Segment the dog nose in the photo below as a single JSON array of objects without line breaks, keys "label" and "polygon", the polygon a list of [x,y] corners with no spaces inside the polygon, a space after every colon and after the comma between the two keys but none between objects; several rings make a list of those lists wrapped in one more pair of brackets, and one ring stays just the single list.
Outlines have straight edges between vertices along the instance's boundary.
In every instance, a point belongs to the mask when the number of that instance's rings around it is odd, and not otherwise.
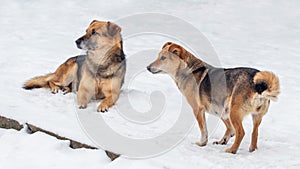
[{"label": "dog nose", "polygon": [[78,39],[74,42],[76,42],[76,45],[80,45],[81,41],[81,39]]},{"label": "dog nose", "polygon": [[147,69],[150,73],[151,71],[151,66],[149,66],[151,65],[147,66]]}]

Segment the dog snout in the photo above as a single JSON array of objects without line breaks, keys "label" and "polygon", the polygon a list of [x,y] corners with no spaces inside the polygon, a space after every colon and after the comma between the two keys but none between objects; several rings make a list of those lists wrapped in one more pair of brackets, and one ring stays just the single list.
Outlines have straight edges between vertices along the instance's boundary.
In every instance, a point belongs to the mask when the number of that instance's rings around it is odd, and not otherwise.
[{"label": "dog snout", "polygon": [[81,41],[81,39],[77,39],[76,42],[77,45],[80,45]]},{"label": "dog snout", "polygon": [[77,46],[77,47],[81,49],[81,46],[82,38],[80,38],[75,41]]},{"label": "dog snout", "polygon": [[151,66],[149,66],[151,65],[147,66],[147,69],[150,73],[151,71]]},{"label": "dog snout", "polygon": [[147,70],[152,73],[154,74],[159,73],[162,71],[158,69],[157,68],[152,66],[153,65],[149,65],[148,67],[147,65]]}]

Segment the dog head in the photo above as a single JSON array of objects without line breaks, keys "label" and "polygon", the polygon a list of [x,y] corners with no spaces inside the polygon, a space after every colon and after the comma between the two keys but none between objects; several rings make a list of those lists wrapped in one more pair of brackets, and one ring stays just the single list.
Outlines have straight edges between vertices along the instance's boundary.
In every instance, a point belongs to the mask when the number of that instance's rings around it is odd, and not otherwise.
[{"label": "dog head", "polygon": [[183,69],[187,67],[186,59],[187,57],[188,52],[182,47],[181,46],[171,42],[168,42],[163,45],[162,49],[159,54],[157,59],[147,67],[148,71],[149,71],[154,74],[161,73],[165,73],[171,75],[175,75],[178,70],[179,69]]},{"label": "dog head", "polygon": [[105,46],[112,46],[121,41],[121,36],[120,31],[121,33],[121,29],[117,24],[110,22],[106,22],[94,20],[91,23],[87,29],[85,35],[76,40],[76,44],[79,49],[90,50],[95,50],[100,49]]}]

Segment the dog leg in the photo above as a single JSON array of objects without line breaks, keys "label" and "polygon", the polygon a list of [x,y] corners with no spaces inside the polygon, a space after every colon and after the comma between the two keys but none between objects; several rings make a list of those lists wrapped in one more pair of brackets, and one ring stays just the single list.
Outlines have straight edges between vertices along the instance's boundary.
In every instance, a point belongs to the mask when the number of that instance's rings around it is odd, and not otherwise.
[{"label": "dog leg", "polygon": [[54,82],[49,81],[49,86],[52,93],[54,94],[58,93],[58,92],[60,89],[61,88],[53,83]]},{"label": "dog leg", "polygon": [[195,113],[197,120],[201,133],[201,138],[200,142],[196,142],[197,145],[200,146],[205,146],[207,144],[208,140],[208,133],[206,124],[205,113],[204,108],[200,108],[198,111],[198,113]]},{"label": "dog leg", "polygon": [[253,129],[252,133],[251,144],[249,148],[250,153],[251,152],[255,151],[256,148],[257,150],[257,142],[258,132],[258,128],[262,120],[263,115],[260,114],[256,115],[258,114],[254,114],[252,115],[253,123]]},{"label": "dog leg", "polygon": [[235,135],[235,132],[233,127],[230,121],[230,119],[222,119],[222,120],[224,123],[226,127],[227,128],[225,133],[221,140],[220,141],[216,141],[212,143],[214,144],[225,145],[228,143],[229,139]]},{"label": "dog leg", "polygon": [[98,112],[107,112],[109,108],[113,106],[119,97],[120,93],[121,83],[119,80],[120,79],[111,79],[110,81],[106,82],[105,82],[101,85],[102,93],[103,93],[105,97],[100,104],[97,109]]},{"label": "dog leg", "polygon": [[253,126],[253,128],[251,142],[249,149],[250,152],[252,152],[256,150],[257,148],[258,133],[258,129],[263,117],[267,112],[270,104],[270,100],[265,100],[263,104],[256,109],[257,113],[258,114],[252,114]]},{"label": "dog leg", "polygon": [[80,110],[81,109],[85,109],[87,106],[87,105],[91,99],[93,95],[93,91],[92,93],[90,90],[83,86],[79,87],[79,90],[77,94],[77,98]]},{"label": "dog leg", "polygon": [[77,95],[77,99],[79,106],[80,109],[84,109],[88,106],[87,105],[93,96],[94,96],[95,92],[95,80],[90,77],[83,76],[82,80],[80,82],[78,91]]},{"label": "dog leg", "polygon": [[236,103],[236,104],[233,103],[234,106],[231,107],[230,115],[230,119],[235,130],[235,135],[236,137],[233,145],[229,148],[225,150],[226,152],[235,154],[237,151],[243,138],[245,134],[242,124],[243,116],[244,113],[240,110],[242,110],[240,106],[236,106],[240,104]]},{"label": "dog leg", "polygon": [[51,91],[54,94],[58,93],[58,92],[60,89],[65,90],[64,93],[65,94],[69,92],[71,92],[71,88],[68,88],[68,87],[74,80],[76,76],[78,68],[77,64],[74,62],[76,61],[75,57],[72,58],[68,59],[68,60],[59,66],[53,74],[51,80],[50,79],[48,83]]}]

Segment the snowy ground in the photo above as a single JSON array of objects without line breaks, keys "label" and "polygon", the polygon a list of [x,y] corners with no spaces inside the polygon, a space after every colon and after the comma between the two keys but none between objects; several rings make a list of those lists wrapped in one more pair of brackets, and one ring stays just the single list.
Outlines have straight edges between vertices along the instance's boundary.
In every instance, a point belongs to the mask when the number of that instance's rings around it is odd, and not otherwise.
[{"label": "snowy ground", "polygon": [[[59,94],[53,95],[47,90],[42,89],[30,91],[21,90],[22,84],[31,77],[50,72],[69,57],[82,53],[75,45],[74,41],[83,34],[86,27],[94,19],[115,21],[122,17],[145,12],[156,12],[168,14],[178,17],[192,24],[200,31],[205,34],[214,46],[223,67],[249,66],[264,70],[270,70],[278,74],[281,81],[281,94],[278,102],[272,103],[268,113],[263,120],[260,130],[258,145],[259,149],[253,153],[248,152],[252,125],[251,118],[247,117],[244,121],[244,126],[246,134],[237,155],[224,153],[225,148],[233,144],[233,139],[225,146],[212,145],[212,142],[220,138],[225,130],[223,124],[211,135],[207,147],[200,148],[192,143],[199,140],[199,132],[196,125],[182,143],[172,150],[160,156],[153,158],[139,160],[122,157],[110,163],[102,150],[73,150],[67,147],[67,143],[40,133],[29,135],[23,130],[19,132],[11,130],[0,130],[0,168],[12,169],[21,167],[26,168],[117,168],[127,169],[144,168],[176,169],[191,168],[299,168],[300,148],[299,144],[300,134],[300,116],[299,109],[300,89],[296,88],[300,80],[300,47],[300,13],[299,9],[300,3],[296,0],[286,1],[282,0],[274,1],[231,1],[227,0],[183,1],[109,1],[82,0],[62,1],[57,0],[41,1],[34,0],[30,1],[3,0],[0,9],[0,49],[1,53],[0,68],[1,81],[0,86],[1,109],[0,115],[13,118],[23,122],[29,122],[67,137],[93,145],[81,129],[76,116],[77,106],[74,99],[74,93],[64,96]],[[177,116],[166,113],[162,116],[161,120],[147,126],[138,128],[120,117],[113,110],[103,115],[112,128],[123,134],[138,137],[148,137],[157,135],[170,127]],[[168,111],[176,110],[177,99],[180,95],[171,79],[165,76],[155,76],[145,72],[142,79],[137,79],[134,90],[124,92],[117,105],[122,105],[122,99],[126,94],[131,93],[136,97],[141,109],[150,107],[143,94],[144,90],[154,90],[156,86],[165,90],[174,98],[170,101],[175,103],[169,106]],[[133,39],[124,40],[125,53],[129,56],[141,50],[150,48],[159,50],[163,43],[169,39],[162,37],[155,37],[147,35]],[[90,111],[96,108],[98,102],[93,102],[88,106]],[[129,59],[129,65],[139,64]],[[165,24],[161,23],[158,27],[164,30]]]}]

